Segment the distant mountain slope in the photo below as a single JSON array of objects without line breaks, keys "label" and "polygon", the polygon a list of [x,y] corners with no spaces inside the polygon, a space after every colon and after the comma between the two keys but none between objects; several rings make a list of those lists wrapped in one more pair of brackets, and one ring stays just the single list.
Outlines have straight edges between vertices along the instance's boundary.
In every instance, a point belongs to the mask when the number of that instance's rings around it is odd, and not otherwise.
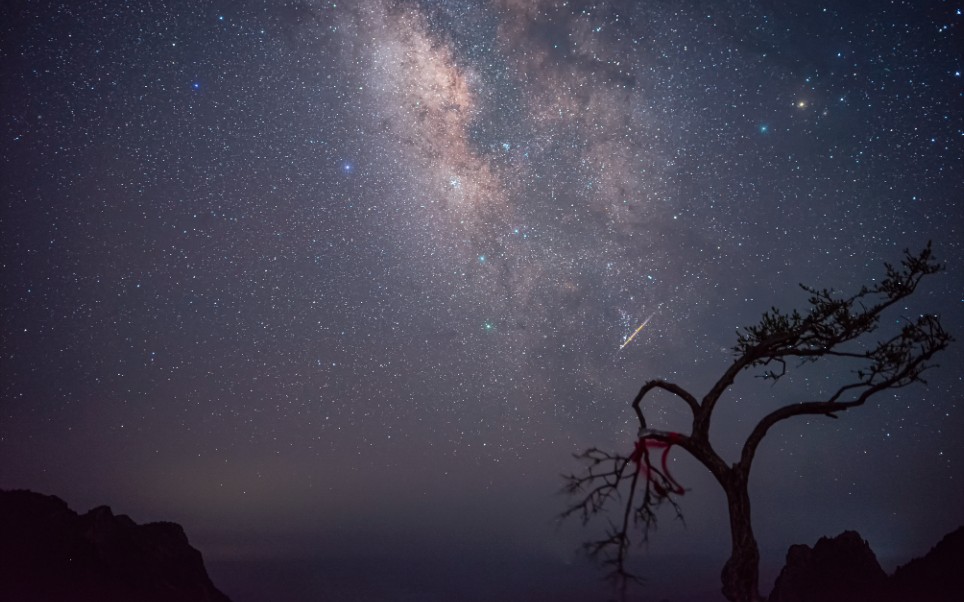
[{"label": "distant mountain slope", "polygon": [[915,559],[897,568],[890,580],[890,586],[897,599],[916,600],[926,600],[930,602],[956,601],[964,600],[964,525],[947,535],[923,557]]},{"label": "distant mountain slope", "polygon": [[211,582],[199,551],[191,547],[181,525],[163,522],[138,525],[125,515],[114,515],[108,506],[100,506],[81,516],[73,511],[59,498],[22,490],[0,491],[0,600],[16,600],[26,602],[57,600],[68,602],[95,600],[107,602],[136,600],[142,602],[231,602]]}]

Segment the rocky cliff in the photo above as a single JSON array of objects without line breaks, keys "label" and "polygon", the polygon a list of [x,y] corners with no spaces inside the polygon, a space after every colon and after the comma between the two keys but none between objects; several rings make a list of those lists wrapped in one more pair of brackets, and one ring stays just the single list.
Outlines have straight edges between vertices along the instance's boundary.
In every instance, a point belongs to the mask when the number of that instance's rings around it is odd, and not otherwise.
[{"label": "rocky cliff", "polygon": [[868,543],[856,532],[847,531],[833,538],[821,538],[812,549],[806,545],[793,545],[788,551],[786,563],[776,581],[768,602],[848,602],[854,600],[874,600],[882,602],[958,602],[964,599],[964,526],[947,535],[926,555],[900,567],[889,577],[884,573]]},{"label": "rocky cliff", "polygon": [[61,600],[65,602],[95,600],[108,602],[137,600],[144,602],[229,602],[228,598],[216,589],[206,572],[200,552],[191,547],[182,528],[178,524],[164,522],[139,525],[124,515],[115,515],[107,505],[96,508],[80,516],[58,498],[27,491],[0,491],[0,600],[36,601]]}]

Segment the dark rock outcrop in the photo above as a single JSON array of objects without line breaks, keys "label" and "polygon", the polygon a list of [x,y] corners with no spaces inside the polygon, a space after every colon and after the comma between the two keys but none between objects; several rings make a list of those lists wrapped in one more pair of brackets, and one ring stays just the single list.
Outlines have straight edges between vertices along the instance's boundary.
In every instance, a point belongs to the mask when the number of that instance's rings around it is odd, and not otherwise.
[{"label": "dark rock outcrop", "polygon": [[847,531],[833,538],[821,538],[812,549],[805,545],[792,545],[788,551],[786,564],[779,574],[768,602],[841,602],[855,600],[874,600],[882,602],[915,602],[921,600],[932,602],[957,602],[964,599],[964,526],[948,535],[926,555],[898,568],[889,578],[881,568],[868,544],[857,532]]},{"label": "dark rock outcrop", "polygon": [[825,602],[847,602],[859,599],[878,599],[885,590],[887,577],[866,541],[853,531],[846,531],[834,538],[821,538],[812,549],[806,545],[792,545],[788,551],[786,564],[777,579],[769,600],[773,602],[806,602],[819,600]]},{"label": "dark rock outcrop", "polygon": [[124,515],[114,515],[106,505],[79,516],[57,497],[21,490],[17,491],[0,491],[0,600],[16,600],[25,602],[54,600],[73,601],[212,602],[229,602],[228,598],[216,589],[206,572],[200,552],[191,547],[182,528],[175,523],[154,523],[139,525]]}]

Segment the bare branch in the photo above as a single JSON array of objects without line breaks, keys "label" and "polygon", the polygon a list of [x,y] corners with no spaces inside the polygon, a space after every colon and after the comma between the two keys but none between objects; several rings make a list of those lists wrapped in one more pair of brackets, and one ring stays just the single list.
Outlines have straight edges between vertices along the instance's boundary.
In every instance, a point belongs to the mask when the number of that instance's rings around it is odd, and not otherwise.
[{"label": "bare branch", "polygon": [[[594,448],[573,456],[588,463],[587,471],[581,475],[573,475],[563,476],[566,481],[563,491],[571,496],[577,496],[581,498],[563,512],[560,518],[565,518],[575,514],[579,515],[585,525],[591,516],[602,511],[609,500],[619,497],[619,487],[630,461],[629,457],[613,454]],[[604,465],[603,469],[599,470],[600,465]]]},{"label": "bare branch", "polygon": [[684,401],[689,407],[694,416],[699,412],[699,405],[695,397],[680,386],[670,382],[659,379],[654,379],[645,383],[631,404],[633,409],[636,414],[640,424],[640,429],[647,429],[647,424],[640,406],[642,400],[649,392],[657,388],[665,390],[676,395]]},{"label": "bare branch", "polygon": [[676,517],[682,520],[682,511],[673,496],[682,495],[682,489],[668,473],[651,461],[646,441],[656,442],[660,449],[675,444],[690,443],[687,438],[679,434],[660,431],[647,431],[640,438],[632,455],[624,456],[592,448],[574,456],[588,464],[585,473],[566,476],[565,492],[577,500],[562,513],[561,518],[578,515],[585,524],[593,516],[604,513],[609,503],[617,503],[621,510],[621,520],[618,525],[610,522],[604,538],[588,542],[583,546],[589,555],[612,569],[609,576],[622,585],[639,579],[626,569],[626,561],[632,540],[630,533],[635,528],[640,528],[643,542],[657,525],[657,509],[666,502],[674,509]]}]

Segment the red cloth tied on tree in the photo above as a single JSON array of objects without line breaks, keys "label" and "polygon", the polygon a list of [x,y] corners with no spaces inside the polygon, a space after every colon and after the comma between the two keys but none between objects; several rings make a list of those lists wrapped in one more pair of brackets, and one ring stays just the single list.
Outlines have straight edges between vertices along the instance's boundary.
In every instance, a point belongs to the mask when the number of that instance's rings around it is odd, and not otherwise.
[{"label": "red cloth tied on tree", "polygon": [[[673,478],[668,469],[667,462],[668,454],[671,447],[683,438],[679,433],[669,433],[666,440],[643,437],[637,440],[634,450],[630,456],[630,460],[637,464],[637,470],[641,473],[653,484],[654,488],[659,495],[670,493],[681,495],[685,493],[683,487]],[[662,449],[661,465],[662,471],[654,469],[650,460],[649,451]]]}]

